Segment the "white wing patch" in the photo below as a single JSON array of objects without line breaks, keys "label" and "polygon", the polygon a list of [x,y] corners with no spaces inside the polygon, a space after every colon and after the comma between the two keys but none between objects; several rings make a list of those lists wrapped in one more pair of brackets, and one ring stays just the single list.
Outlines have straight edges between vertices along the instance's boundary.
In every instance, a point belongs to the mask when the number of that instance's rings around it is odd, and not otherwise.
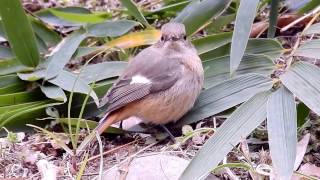
[{"label": "white wing patch", "polygon": [[131,81],[130,84],[136,84],[134,83],[144,84],[148,84],[152,82],[147,78],[141,75],[136,75],[134,76],[133,76]]}]

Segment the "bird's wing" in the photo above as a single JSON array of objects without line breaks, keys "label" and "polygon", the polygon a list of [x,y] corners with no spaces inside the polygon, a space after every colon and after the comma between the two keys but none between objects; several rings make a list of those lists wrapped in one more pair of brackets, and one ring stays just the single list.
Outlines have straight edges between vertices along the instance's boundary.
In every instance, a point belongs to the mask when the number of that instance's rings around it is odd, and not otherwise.
[{"label": "bird's wing", "polygon": [[[143,60],[139,59],[132,59],[134,60],[125,71],[125,75],[124,73],[113,86],[102,100],[102,105],[108,105],[107,112],[111,112],[120,108],[130,103],[140,99],[150,94],[154,93],[168,89],[174,85],[179,78],[181,74],[182,66],[177,59],[162,59],[163,57],[159,56],[157,57],[153,57],[153,59],[147,59]],[[144,58],[148,58],[147,54]]]}]

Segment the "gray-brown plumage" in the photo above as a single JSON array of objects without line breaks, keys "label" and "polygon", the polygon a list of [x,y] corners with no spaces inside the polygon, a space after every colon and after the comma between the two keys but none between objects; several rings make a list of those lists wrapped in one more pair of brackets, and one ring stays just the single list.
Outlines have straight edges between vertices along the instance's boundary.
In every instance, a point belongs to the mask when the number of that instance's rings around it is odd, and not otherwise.
[{"label": "gray-brown plumage", "polygon": [[200,58],[192,44],[186,40],[185,28],[183,24],[177,23],[167,23],[161,27],[162,36],[160,41],[153,45],[143,50],[129,62],[128,67],[102,100],[102,105],[107,105],[108,107],[106,114],[101,120],[96,130],[101,134],[107,127],[114,123],[128,118],[132,116],[138,117],[144,121],[156,124],[165,124],[169,122],[176,121],[181,118],[184,114],[192,108],[203,86],[203,69]]}]

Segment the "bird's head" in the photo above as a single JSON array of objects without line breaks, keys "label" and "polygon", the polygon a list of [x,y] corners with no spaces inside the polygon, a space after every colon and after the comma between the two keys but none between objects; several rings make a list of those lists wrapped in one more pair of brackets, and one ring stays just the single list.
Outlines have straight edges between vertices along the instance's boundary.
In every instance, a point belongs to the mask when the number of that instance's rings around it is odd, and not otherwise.
[{"label": "bird's head", "polygon": [[190,47],[190,43],[187,41],[185,27],[183,24],[174,22],[170,22],[165,24],[164,24],[161,29],[161,39],[159,43],[161,44],[161,47],[171,50],[179,51],[183,51],[186,47]]},{"label": "bird's head", "polygon": [[171,41],[171,42],[175,41],[186,40],[186,34],[185,27],[184,25],[180,23],[170,22],[171,23],[164,24],[161,29],[161,41]]}]

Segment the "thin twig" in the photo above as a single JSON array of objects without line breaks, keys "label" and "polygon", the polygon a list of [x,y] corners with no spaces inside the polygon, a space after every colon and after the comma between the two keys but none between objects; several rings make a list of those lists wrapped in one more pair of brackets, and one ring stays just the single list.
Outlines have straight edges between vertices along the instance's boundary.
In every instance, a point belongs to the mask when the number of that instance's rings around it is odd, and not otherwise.
[{"label": "thin twig", "polygon": [[320,6],[318,6],[318,7],[314,9],[314,10],[307,14],[297,19],[281,29],[280,32],[283,32],[287,30],[298,23],[302,21],[308,17],[318,13],[320,10]]},{"label": "thin twig", "polygon": [[103,168],[103,147],[101,139],[99,134],[97,133],[95,134],[99,145],[100,157],[100,162],[99,173],[98,180],[102,180]]},{"label": "thin twig", "polygon": [[[107,151],[103,152],[102,155],[104,156],[108,154],[112,153],[118,150],[134,143],[138,141],[136,140],[133,141],[128,143],[117,147]],[[99,155],[93,156],[88,159],[88,162],[96,159],[100,157],[100,153]],[[80,164],[79,162],[77,165]]]}]

